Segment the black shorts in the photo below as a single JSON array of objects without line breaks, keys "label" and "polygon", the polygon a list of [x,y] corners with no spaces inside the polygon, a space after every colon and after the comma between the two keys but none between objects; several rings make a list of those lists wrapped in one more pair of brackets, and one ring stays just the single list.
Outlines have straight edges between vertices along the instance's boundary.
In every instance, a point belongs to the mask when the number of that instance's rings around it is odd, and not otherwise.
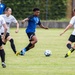
[{"label": "black shorts", "polygon": [[2,46],[2,42],[1,35],[0,36],[0,46]]},{"label": "black shorts", "polygon": [[32,37],[35,36],[35,33],[27,33],[27,35],[29,39],[29,41],[32,41]]},{"label": "black shorts", "polygon": [[75,42],[75,35],[70,35],[69,39],[68,40],[72,42]]},{"label": "black shorts", "polygon": [[[9,32],[8,34],[7,32],[5,38],[6,40],[8,36],[10,36]],[[1,33],[2,36],[4,33]]]}]

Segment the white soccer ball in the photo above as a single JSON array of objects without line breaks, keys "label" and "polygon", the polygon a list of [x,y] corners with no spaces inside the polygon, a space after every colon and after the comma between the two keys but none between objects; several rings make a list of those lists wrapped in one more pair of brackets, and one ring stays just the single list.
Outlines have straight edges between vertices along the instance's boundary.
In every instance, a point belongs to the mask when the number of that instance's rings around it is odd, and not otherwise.
[{"label": "white soccer ball", "polygon": [[47,57],[52,55],[52,54],[51,50],[45,50],[44,55]]}]

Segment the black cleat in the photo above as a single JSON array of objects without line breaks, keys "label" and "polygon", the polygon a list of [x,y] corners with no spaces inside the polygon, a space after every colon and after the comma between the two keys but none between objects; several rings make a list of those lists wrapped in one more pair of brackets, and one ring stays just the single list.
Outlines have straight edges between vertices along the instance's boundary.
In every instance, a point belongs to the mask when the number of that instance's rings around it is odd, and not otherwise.
[{"label": "black cleat", "polygon": [[2,65],[3,68],[6,68],[6,64],[4,62]]},{"label": "black cleat", "polygon": [[65,57],[66,58],[69,56],[66,54]]}]

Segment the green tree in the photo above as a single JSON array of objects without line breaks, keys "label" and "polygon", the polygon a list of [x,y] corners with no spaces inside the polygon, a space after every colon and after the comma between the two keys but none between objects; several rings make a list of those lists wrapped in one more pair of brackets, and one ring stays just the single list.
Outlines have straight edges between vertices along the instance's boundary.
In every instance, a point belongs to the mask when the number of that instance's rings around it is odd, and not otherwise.
[{"label": "green tree", "polygon": [[50,19],[60,19],[65,17],[66,15],[66,10],[67,6],[66,3],[67,5],[67,0],[58,0],[54,1],[56,0],[51,0],[50,13]]},{"label": "green tree", "polygon": [[[47,18],[50,19],[57,19],[64,18],[66,14],[66,2],[67,0],[4,0],[3,2],[5,3],[7,7],[11,7],[13,10],[13,15],[18,19],[22,19],[26,17],[27,17],[33,13],[32,10],[35,6],[36,7],[40,8],[41,14],[40,13],[40,18],[43,20],[47,19],[46,18],[46,16],[49,16]],[[48,1],[48,3],[46,2]]]}]

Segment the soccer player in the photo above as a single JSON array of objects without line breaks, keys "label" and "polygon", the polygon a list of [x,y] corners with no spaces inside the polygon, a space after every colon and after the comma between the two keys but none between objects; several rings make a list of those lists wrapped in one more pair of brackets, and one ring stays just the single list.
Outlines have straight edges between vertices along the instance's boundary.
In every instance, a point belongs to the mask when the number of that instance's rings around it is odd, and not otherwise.
[{"label": "soccer player", "polygon": [[21,50],[22,51],[16,54],[19,55],[24,55],[25,53],[26,52],[32,48],[34,48],[36,43],[37,43],[37,38],[35,34],[35,30],[38,24],[41,28],[48,29],[48,27],[43,26],[40,21],[40,18],[38,17],[40,13],[40,9],[38,8],[34,8],[33,11],[34,14],[33,15],[28,17],[29,18],[25,18],[23,21],[22,19],[22,23],[26,22],[24,21],[28,21],[28,25],[26,31],[28,37],[30,42],[25,48]]},{"label": "soccer player", "polygon": [[60,35],[61,36],[62,35],[69,29],[70,29],[73,25],[74,29],[68,40],[67,45],[66,45],[69,50],[67,54],[66,53],[65,58],[69,56],[75,49],[75,43],[73,47],[72,48],[72,43],[74,43],[75,41],[75,8],[73,11],[74,15],[71,19],[69,24],[65,29]]},{"label": "soccer player", "polygon": [[0,15],[4,13],[6,6],[6,5],[2,3],[2,0],[0,0]]},{"label": "soccer player", "polygon": [[5,60],[5,52],[2,44],[1,31],[1,30],[2,25],[4,28],[4,32],[3,39],[5,39],[5,35],[6,35],[7,28],[4,18],[0,16],[0,54],[2,65],[3,69],[4,68],[6,67]]},{"label": "soccer player", "polygon": [[[3,41],[3,45],[4,43],[5,45],[8,40],[10,43],[10,45],[14,53],[16,54],[17,50],[16,52],[16,49],[13,38],[10,36],[10,26],[12,22],[16,23],[17,28],[15,32],[18,33],[19,29],[19,25],[17,21],[13,15],[11,15],[12,11],[12,9],[8,7],[5,9],[5,14],[1,15],[5,20],[8,28],[7,33],[5,39],[5,41]],[[1,30],[2,32],[2,36],[4,33],[4,27],[2,27]]]}]

